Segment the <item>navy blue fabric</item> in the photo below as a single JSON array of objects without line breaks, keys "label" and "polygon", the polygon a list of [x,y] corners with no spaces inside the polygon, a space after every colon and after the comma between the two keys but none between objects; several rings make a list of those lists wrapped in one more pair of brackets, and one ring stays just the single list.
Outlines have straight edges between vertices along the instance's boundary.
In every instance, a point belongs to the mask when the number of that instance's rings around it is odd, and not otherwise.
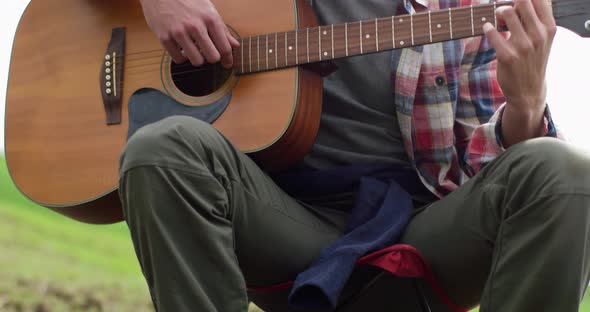
[{"label": "navy blue fabric", "polygon": [[398,168],[389,164],[366,164],[323,170],[298,170],[273,176],[273,180],[293,197],[320,195],[352,191],[356,193],[356,201],[351,213],[345,233],[335,242],[323,250],[318,258],[309,268],[297,276],[289,297],[289,303],[293,308],[308,309],[332,309],[336,306],[340,293],[353,270],[357,259],[368,253],[393,245],[398,241],[410,218],[413,206],[410,194],[423,194],[427,191],[412,168]]}]

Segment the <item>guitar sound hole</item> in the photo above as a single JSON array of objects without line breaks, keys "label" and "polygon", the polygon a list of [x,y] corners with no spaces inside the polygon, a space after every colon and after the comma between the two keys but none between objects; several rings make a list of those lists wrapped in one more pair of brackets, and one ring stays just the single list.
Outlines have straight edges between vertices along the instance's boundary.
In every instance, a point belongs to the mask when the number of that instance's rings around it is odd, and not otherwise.
[{"label": "guitar sound hole", "polygon": [[225,69],[219,62],[215,64],[207,64],[197,67],[192,66],[189,62],[178,64],[171,62],[171,73],[172,79],[176,87],[185,94],[196,97],[209,95],[217,90],[226,83],[231,74],[231,69]]}]

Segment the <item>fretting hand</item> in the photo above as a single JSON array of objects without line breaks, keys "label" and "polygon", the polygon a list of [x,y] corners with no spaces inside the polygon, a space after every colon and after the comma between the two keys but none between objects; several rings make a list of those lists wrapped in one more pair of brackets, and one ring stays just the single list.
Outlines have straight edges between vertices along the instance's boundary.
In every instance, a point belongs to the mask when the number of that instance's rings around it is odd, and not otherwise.
[{"label": "fretting hand", "polygon": [[504,6],[497,10],[498,24],[506,25],[511,34],[505,39],[489,22],[484,25],[485,34],[495,49],[498,63],[497,74],[498,81],[506,98],[507,103],[502,120],[502,130],[505,145],[509,146],[526,139],[543,135],[543,114],[546,103],[546,95],[545,74],[552,43],[556,32],[556,24],[546,0],[516,0],[514,7]]}]

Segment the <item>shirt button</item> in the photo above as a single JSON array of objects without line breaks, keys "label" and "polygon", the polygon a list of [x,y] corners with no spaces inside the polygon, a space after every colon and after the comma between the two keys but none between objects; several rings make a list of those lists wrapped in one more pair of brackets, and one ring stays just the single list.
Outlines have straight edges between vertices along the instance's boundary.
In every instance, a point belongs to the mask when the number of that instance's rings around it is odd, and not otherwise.
[{"label": "shirt button", "polygon": [[445,83],[445,79],[441,76],[439,76],[435,78],[435,81],[438,86],[443,86]]}]

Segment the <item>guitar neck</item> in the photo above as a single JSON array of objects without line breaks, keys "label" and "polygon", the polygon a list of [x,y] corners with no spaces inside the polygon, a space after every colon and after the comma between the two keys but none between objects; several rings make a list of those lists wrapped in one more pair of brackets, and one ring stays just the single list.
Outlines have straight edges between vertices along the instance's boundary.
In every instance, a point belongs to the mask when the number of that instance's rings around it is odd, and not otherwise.
[{"label": "guitar neck", "polygon": [[513,5],[512,1],[494,3],[456,8],[437,11],[432,11],[338,24],[298,29],[298,30],[245,37],[240,38],[240,47],[234,50],[234,67],[237,74],[243,74],[271,70],[346,57],[451,40],[483,35],[482,25],[489,22],[497,26],[495,11],[500,6]]}]

